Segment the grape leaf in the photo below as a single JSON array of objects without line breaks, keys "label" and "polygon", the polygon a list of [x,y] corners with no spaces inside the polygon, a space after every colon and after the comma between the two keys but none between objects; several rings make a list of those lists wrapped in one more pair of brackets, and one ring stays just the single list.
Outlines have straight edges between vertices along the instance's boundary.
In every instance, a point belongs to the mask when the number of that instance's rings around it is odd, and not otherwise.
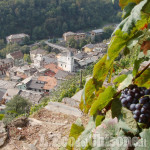
[{"label": "grape leaf", "polygon": [[114,82],[117,86],[127,78],[127,75],[125,74],[123,74],[119,76],[113,80],[113,84]]},{"label": "grape leaf", "polygon": [[98,111],[96,110],[100,110],[100,111],[107,106],[112,99],[116,91],[115,90],[113,87],[109,86],[109,87],[105,89],[105,91],[98,96],[97,100],[95,100],[91,107],[90,114],[93,115]]},{"label": "grape leaf", "polygon": [[88,145],[90,143],[91,145],[92,136],[92,132],[95,127],[96,127],[95,122],[92,116],[89,120],[88,124],[85,129],[78,138],[75,144],[75,146],[78,146],[80,144],[82,146],[80,143],[84,141],[85,142],[83,147],[81,147],[81,149],[85,149]]},{"label": "grape leaf", "polygon": [[[117,28],[116,28],[115,32],[119,29],[120,29],[124,32],[128,33],[128,34],[132,32],[130,31],[132,31],[135,26],[136,28],[136,23],[140,20],[141,20],[142,13],[141,12],[142,9],[148,1],[149,0],[144,0],[142,1],[132,9],[130,16],[129,16],[121,22]],[[127,0],[123,0],[125,1]]]},{"label": "grape leaf", "polygon": [[72,139],[73,137],[76,141],[77,139],[81,134],[84,130],[84,128],[80,119],[77,119],[76,123],[74,125],[73,123],[70,131],[70,135],[69,136],[70,138],[68,142],[67,148],[68,150],[72,150],[72,147],[74,147],[75,141],[72,141]]},{"label": "grape leaf", "polygon": [[133,72],[132,73],[134,77],[135,77],[138,72],[139,68],[140,68],[140,64],[144,61],[143,58],[141,59],[135,60],[134,65]]},{"label": "grape leaf", "polygon": [[105,56],[94,66],[93,75],[94,80],[99,81],[100,86],[102,86],[103,83],[106,77],[109,70],[109,65],[106,64],[107,55],[103,55]]},{"label": "grape leaf", "polygon": [[135,84],[141,87],[143,87],[150,88],[150,68],[149,68],[145,71],[144,72],[141,76],[136,79],[135,80]]},{"label": "grape leaf", "polygon": [[127,132],[132,132],[130,133],[137,134],[139,132],[138,129],[137,123],[133,117],[133,115],[131,111],[123,107],[122,108],[121,112],[122,114],[122,115],[119,120],[119,124],[120,128]]},{"label": "grape leaf", "polygon": [[135,7],[136,3],[130,3],[124,8],[123,13],[123,19],[124,19],[129,16],[133,8]]},{"label": "grape leaf", "polygon": [[95,95],[94,96],[95,86],[93,80],[94,79],[90,79],[86,84],[84,88],[83,93],[81,98],[80,109],[84,111],[85,113],[89,113],[88,112],[93,102]]},{"label": "grape leaf", "polygon": [[137,4],[141,1],[143,0],[119,0],[119,4],[122,9],[130,3],[136,3]]},{"label": "grape leaf", "polygon": [[122,106],[120,100],[118,99],[114,99],[111,106],[112,115],[112,119],[113,118],[117,117],[118,119],[118,117],[121,113]]},{"label": "grape leaf", "polygon": [[128,74],[128,75],[125,80],[121,83],[120,84],[118,88],[118,90],[121,90],[130,85],[132,82],[133,77],[132,74]]},{"label": "grape leaf", "polygon": [[99,126],[104,118],[104,116],[98,115],[96,117],[95,124],[96,122],[96,127]]},{"label": "grape leaf", "polygon": [[140,135],[141,139],[135,144],[135,148],[136,146],[135,150],[149,150],[150,148],[150,129],[144,129],[143,132],[140,133]]}]

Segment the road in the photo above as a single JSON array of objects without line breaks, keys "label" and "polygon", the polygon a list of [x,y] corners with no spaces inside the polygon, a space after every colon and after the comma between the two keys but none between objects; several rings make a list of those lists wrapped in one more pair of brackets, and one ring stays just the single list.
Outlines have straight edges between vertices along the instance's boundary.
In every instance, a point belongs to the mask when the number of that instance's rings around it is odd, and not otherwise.
[{"label": "road", "polygon": [[51,47],[56,49],[61,50],[67,52],[69,51],[69,49],[65,47],[61,46],[51,43],[50,43],[47,41],[45,41],[45,45],[46,44]]}]

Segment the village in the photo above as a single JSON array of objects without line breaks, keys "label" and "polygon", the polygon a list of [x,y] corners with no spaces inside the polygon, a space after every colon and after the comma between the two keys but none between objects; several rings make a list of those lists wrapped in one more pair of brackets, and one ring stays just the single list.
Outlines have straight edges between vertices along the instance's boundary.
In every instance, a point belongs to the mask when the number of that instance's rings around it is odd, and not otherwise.
[{"label": "village", "polygon": [[[74,76],[76,72],[78,72],[83,69],[84,69],[91,64],[97,62],[99,58],[100,58],[106,53],[109,42],[104,42],[93,44],[90,43],[83,46],[81,51],[74,48],[66,47],[53,43],[52,44],[49,40],[45,40],[45,44],[46,44],[53,49],[59,51],[58,53],[50,52],[50,53],[42,48],[38,48],[30,51],[30,55],[31,64],[24,60],[24,54],[19,50],[7,54],[5,59],[0,59],[0,111],[3,112],[5,108],[5,104],[11,100],[15,95],[19,95],[27,99],[34,105],[39,104],[44,96],[49,96],[52,91],[58,87],[63,82]],[[81,33],[67,32],[63,34],[63,38],[61,39],[63,42],[67,42],[71,39],[78,41],[85,39],[90,36],[92,40],[98,35],[100,36],[103,32],[102,28],[97,30],[93,30],[89,33],[91,34]],[[20,33],[22,34],[14,34],[6,37],[7,44],[15,44],[13,43],[21,44],[25,38],[30,38],[30,36],[26,34]],[[34,44],[30,46],[31,48]]]}]

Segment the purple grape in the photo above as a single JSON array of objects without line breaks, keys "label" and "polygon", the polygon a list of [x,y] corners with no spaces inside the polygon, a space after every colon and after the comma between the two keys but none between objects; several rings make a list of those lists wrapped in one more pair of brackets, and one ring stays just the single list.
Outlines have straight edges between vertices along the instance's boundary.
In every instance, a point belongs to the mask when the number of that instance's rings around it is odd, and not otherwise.
[{"label": "purple grape", "polygon": [[133,114],[139,116],[141,113],[139,110],[136,110],[132,113],[135,113]]},{"label": "purple grape", "polygon": [[146,97],[144,97],[140,99],[139,102],[140,104],[144,104],[148,102],[146,101],[148,101]]},{"label": "purple grape", "polygon": [[143,107],[139,104],[136,104],[135,108],[138,110],[139,110]]},{"label": "purple grape", "polygon": [[145,95],[150,95],[150,89],[146,90],[145,91]]},{"label": "purple grape", "polygon": [[142,107],[141,109],[141,113],[146,113],[146,109]]},{"label": "purple grape", "polygon": [[127,102],[132,102],[132,98],[133,97],[129,96],[126,98]]},{"label": "purple grape", "polygon": [[137,122],[139,118],[137,115],[133,115],[133,117]]},{"label": "purple grape", "polygon": [[124,97],[121,101],[122,104],[127,104],[127,101]]},{"label": "purple grape", "polygon": [[133,111],[137,108],[135,108],[136,105],[135,104],[131,104],[130,106],[130,110]]}]

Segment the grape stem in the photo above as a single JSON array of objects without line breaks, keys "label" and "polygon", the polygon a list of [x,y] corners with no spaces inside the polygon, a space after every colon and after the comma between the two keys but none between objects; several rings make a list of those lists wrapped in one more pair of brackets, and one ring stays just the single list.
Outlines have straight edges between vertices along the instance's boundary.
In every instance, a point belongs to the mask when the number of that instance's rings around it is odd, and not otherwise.
[{"label": "grape stem", "polygon": [[142,71],[135,76],[135,78],[133,78],[132,82],[134,82],[136,78],[137,79],[139,77],[149,68],[150,64],[150,62]]}]

